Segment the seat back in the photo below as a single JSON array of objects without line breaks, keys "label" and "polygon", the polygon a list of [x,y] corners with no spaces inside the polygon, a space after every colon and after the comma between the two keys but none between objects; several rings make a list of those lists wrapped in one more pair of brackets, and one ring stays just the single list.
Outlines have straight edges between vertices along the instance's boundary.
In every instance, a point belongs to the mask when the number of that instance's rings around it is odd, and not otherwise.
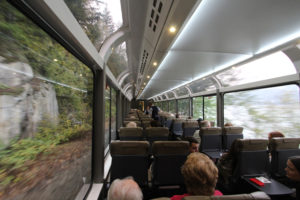
[{"label": "seat back", "polygon": [[268,140],[264,139],[237,139],[237,141],[235,147],[234,158],[236,162],[233,172],[233,176],[236,180],[240,177],[244,175],[249,175],[268,174],[269,172],[269,168],[270,166],[268,153],[267,148]]},{"label": "seat back", "polygon": [[140,127],[131,128],[127,127],[121,127],[119,133],[120,140],[142,140],[143,138],[143,129]]},{"label": "seat back", "polygon": [[189,143],[186,141],[155,141],[152,146],[152,152],[154,156],[154,161],[152,167],[152,171],[153,177],[152,182],[154,186],[169,185],[184,185],[183,178],[181,172],[181,167],[184,163],[189,152]]},{"label": "seat back", "polygon": [[265,193],[260,191],[256,192],[255,192],[248,194],[239,194],[231,195],[213,196],[188,196],[183,198],[183,200],[268,200],[272,199]]},{"label": "seat back", "polygon": [[184,121],[183,119],[176,118],[172,120],[171,131],[171,132],[177,136],[182,136],[183,133],[182,124]]},{"label": "seat back", "polygon": [[223,127],[222,131],[223,133],[223,139],[222,137],[223,147],[225,149],[229,149],[232,143],[235,139],[243,139],[243,127],[237,127],[232,126],[228,127]]},{"label": "seat back", "polygon": [[175,117],[170,117],[168,118],[167,118],[164,125],[166,126],[164,127],[166,127],[170,130],[171,129],[172,121],[174,118]]},{"label": "seat back", "polygon": [[163,141],[168,140],[169,133],[169,129],[165,127],[149,127],[145,129],[145,134],[148,141],[152,144],[152,142],[157,141]]},{"label": "seat back", "polygon": [[200,127],[199,135],[201,139],[200,151],[202,152],[209,151],[220,151],[222,148],[222,136],[221,132],[222,132],[220,127],[202,127],[201,129]]},{"label": "seat back", "polygon": [[269,150],[271,153],[271,172],[273,177],[284,177],[286,174],[284,169],[285,169],[287,161],[290,156],[300,155],[300,151],[299,147],[300,143],[300,138],[282,138],[276,137],[278,138],[272,138],[269,142]]},{"label": "seat back", "polygon": [[110,153],[112,157],[111,174],[111,182],[117,178],[123,178],[129,176],[135,177],[134,179],[140,186],[147,185],[148,181],[149,156],[148,154],[149,150],[149,142],[145,141],[113,141],[110,145]]},{"label": "seat back", "polygon": [[[132,121],[136,123],[138,127],[142,127],[141,124],[141,122],[139,121]],[[130,121],[123,121],[123,126],[126,127],[129,122],[132,122]]]},{"label": "seat back", "polygon": [[184,121],[182,124],[183,133],[183,137],[189,137],[193,136],[195,131],[200,128],[199,127],[199,126],[197,121],[195,120],[186,120],[188,121]]}]

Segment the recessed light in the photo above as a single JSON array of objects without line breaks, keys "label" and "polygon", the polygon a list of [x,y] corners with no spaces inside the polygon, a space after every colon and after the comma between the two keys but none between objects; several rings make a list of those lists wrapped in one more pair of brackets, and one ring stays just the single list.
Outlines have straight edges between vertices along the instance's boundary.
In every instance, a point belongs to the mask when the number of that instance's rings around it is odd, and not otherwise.
[{"label": "recessed light", "polygon": [[157,62],[153,62],[153,65],[156,66],[157,66]]},{"label": "recessed light", "polygon": [[169,29],[170,34],[171,33],[175,33],[176,31],[176,30],[175,26],[171,26]]},{"label": "recessed light", "polygon": [[149,79],[150,77],[148,74],[147,78]]},{"label": "recessed light", "polygon": [[146,85],[146,82],[144,82],[144,85]]}]

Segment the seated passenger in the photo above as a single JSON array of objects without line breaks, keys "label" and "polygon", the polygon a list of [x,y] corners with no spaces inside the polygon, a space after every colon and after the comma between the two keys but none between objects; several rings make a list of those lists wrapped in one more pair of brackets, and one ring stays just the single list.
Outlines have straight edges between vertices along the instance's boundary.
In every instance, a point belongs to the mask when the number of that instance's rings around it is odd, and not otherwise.
[{"label": "seated passenger", "polygon": [[204,121],[201,121],[201,127],[211,127],[211,125],[210,121],[206,120],[202,120]]},{"label": "seated passenger", "polygon": [[131,178],[128,177],[121,180],[119,179],[115,179],[111,185],[108,191],[108,195],[107,200],[142,200],[143,198],[143,194],[137,183]]},{"label": "seated passenger", "polygon": [[176,112],[175,118],[180,118],[180,115],[177,113]]},{"label": "seated passenger", "polygon": [[171,196],[171,200],[181,200],[183,197],[193,195],[210,195],[208,196],[215,195],[222,195],[221,191],[215,190],[218,177],[218,170],[214,163],[213,163],[209,157],[204,154],[197,152],[190,154],[181,169],[181,173],[182,173],[187,190],[188,194],[178,195]]},{"label": "seated passenger", "polygon": [[268,135],[269,142],[273,137],[285,137],[284,134],[278,131],[273,131],[275,132],[270,132]]},{"label": "seated passenger", "polygon": [[150,126],[153,127],[161,127],[161,123],[157,120],[153,120],[150,122]]},{"label": "seated passenger", "polygon": [[287,163],[287,167],[285,168],[286,174],[286,175],[290,180],[295,181],[297,185],[296,186],[296,199],[299,200],[300,200],[300,156],[291,156],[293,157],[289,157]]},{"label": "seated passenger", "polygon": [[199,142],[196,138],[192,137],[186,137],[185,140],[189,142],[189,151],[190,153],[199,152]]},{"label": "seated passenger", "polygon": [[138,125],[134,122],[132,121],[128,123],[127,123],[126,127],[131,128],[136,128],[137,126]]},{"label": "seated passenger", "polygon": [[234,125],[230,122],[228,122],[224,124],[224,128],[225,127],[233,126]]}]

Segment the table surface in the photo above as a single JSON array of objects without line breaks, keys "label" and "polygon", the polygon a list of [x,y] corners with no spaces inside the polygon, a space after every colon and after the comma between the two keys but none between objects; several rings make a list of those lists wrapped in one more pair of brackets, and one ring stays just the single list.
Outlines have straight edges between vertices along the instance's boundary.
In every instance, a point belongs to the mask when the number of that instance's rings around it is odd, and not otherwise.
[{"label": "table surface", "polygon": [[260,186],[256,184],[249,180],[250,178],[254,178],[254,176],[243,176],[242,179],[246,181],[248,183],[261,191],[262,191],[269,195],[285,195],[293,193],[293,190],[284,185],[277,181],[271,178],[269,180],[272,182],[270,183],[264,183],[264,186]]}]

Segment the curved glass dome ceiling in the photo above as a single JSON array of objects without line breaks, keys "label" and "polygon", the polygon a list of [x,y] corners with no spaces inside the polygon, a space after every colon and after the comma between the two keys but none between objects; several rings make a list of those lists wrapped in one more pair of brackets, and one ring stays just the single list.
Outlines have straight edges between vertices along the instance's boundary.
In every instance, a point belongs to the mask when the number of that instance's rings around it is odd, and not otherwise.
[{"label": "curved glass dome ceiling", "polygon": [[156,95],[160,95],[198,79],[223,69],[237,64],[259,54],[264,53],[274,47],[284,44],[297,38],[300,36],[300,1],[260,0],[236,1],[238,0],[215,1],[203,0],[200,4],[184,27],[166,55],[160,64],[158,69],[142,93],[138,98],[150,98]]}]

